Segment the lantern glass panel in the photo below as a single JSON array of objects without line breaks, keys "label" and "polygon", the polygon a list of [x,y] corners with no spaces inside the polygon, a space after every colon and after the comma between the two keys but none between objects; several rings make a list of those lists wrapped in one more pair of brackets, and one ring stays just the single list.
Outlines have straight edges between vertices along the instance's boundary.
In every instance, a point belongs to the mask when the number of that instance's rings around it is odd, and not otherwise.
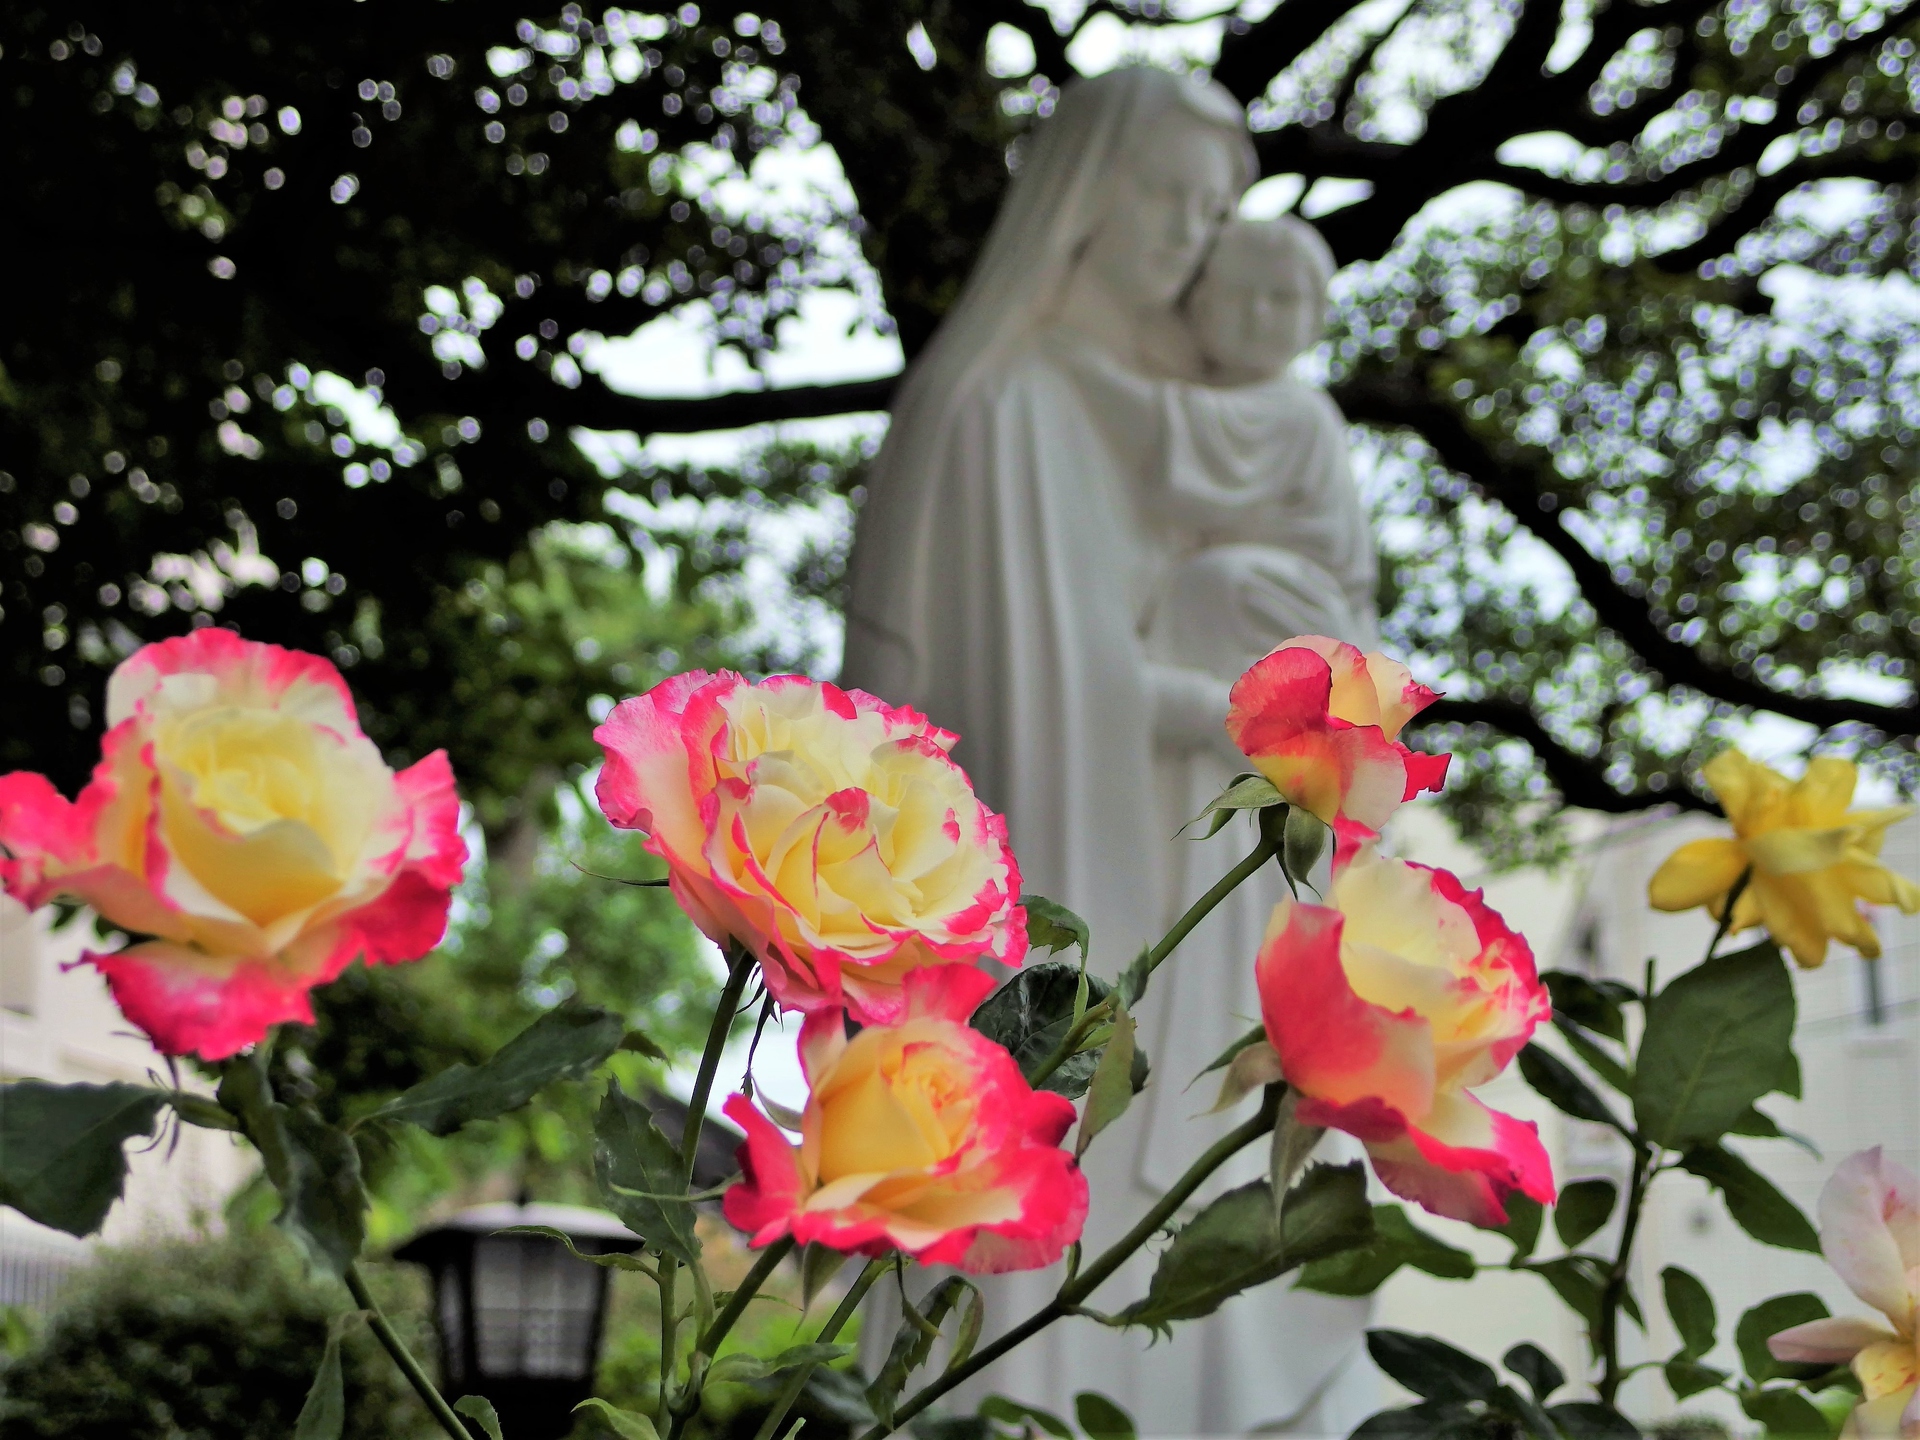
[{"label": "lantern glass panel", "polygon": [[593,1325],[605,1276],[598,1268],[569,1254],[559,1245],[545,1238],[491,1236],[475,1244],[472,1285],[478,1366],[483,1375],[570,1379],[584,1379],[592,1362]]},{"label": "lantern glass panel", "polygon": [[436,1306],[442,1342],[443,1360],[449,1384],[456,1388],[465,1384],[466,1329],[460,1270],[448,1264],[435,1272]]}]

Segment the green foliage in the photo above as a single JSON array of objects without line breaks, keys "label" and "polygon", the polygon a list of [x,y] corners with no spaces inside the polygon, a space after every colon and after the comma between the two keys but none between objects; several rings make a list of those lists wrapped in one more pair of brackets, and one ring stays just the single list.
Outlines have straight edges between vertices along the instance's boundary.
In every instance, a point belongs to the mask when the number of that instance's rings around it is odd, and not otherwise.
[{"label": "green foliage", "polygon": [[1621,1123],[1595,1092],[1559,1059],[1538,1045],[1529,1043],[1519,1054],[1519,1067],[1522,1075],[1535,1090],[1564,1112],[1577,1118],[1609,1125],[1616,1129],[1623,1129]]},{"label": "green foliage", "polygon": [[[295,1429],[329,1345],[329,1319],[350,1304],[343,1289],[311,1278],[292,1247],[269,1232],[244,1232],[211,1243],[172,1242],[129,1250],[107,1250],[71,1283],[32,1346],[0,1367],[0,1394],[7,1408],[6,1433],[24,1440],[171,1440],[190,1435],[236,1440],[285,1440]],[[345,1440],[425,1440],[439,1433],[363,1326],[355,1328],[338,1342]],[[396,1306],[396,1284],[407,1277],[375,1271],[371,1277],[383,1302],[401,1314],[412,1308],[411,1292]]]},{"label": "green foliage", "polygon": [[1617,1186],[1608,1179],[1588,1179],[1563,1186],[1554,1210],[1555,1230],[1562,1242],[1571,1250],[1575,1250],[1602,1227],[1612,1215],[1618,1196]]},{"label": "green foliage", "polygon": [[1079,950],[1083,965],[1088,958],[1090,949],[1090,929],[1083,919],[1065,907],[1038,895],[1025,894],[1020,898],[1027,915],[1027,934],[1032,950],[1060,951],[1072,946]]},{"label": "green foliage", "polygon": [[[1045,961],[1025,966],[983,1002],[970,1021],[973,1027],[1008,1050],[1029,1075],[1059,1047],[1074,1025],[1075,1009],[1083,972],[1077,966],[1063,961]],[[1068,1058],[1040,1083],[1040,1088],[1076,1098],[1086,1093],[1100,1060],[1099,1049],[1083,1049]],[[1097,1004],[1112,994],[1112,987],[1098,977],[1086,976],[1088,1001]]]},{"label": "green foliage", "polygon": [[1635,1072],[1635,1115],[1642,1132],[1653,1142],[1677,1149],[1718,1140],[1760,1097],[1775,1089],[1789,1060],[1795,1012],[1793,988],[1783,958],[1769,940],[1743,951],[1710,959],[1666,986],[1647,1006],[1647,1031],[1641,1042]]},{"label": "green foliage", "polygon": [[96,1231],[122,1192],[128,1169],[123,1147],[128,1139],[149,1136],[166,1096],[154,1089],[117,1083],[57,1085],[31,1080],[0,1086],[0,1201],[33,1219],[79,1237]]},{"label": "green foliage", "polygon": [[1135,1092],[1133,1074],[1136,1056],[1135,1021],[1116,995],[1109,1037],[1099,1051],[1099,1057],[1088,1086],[1075,1145],[1076,1158],[1083,1155],[1094,1138],[1123,1114],[1131,1103]]},{"label": "green foliage", "polygon": [[487,1440],[503,1440],[500,1422],[493,1404],[483,1396],[468,1395],[454,1402],[453,1407],[457,1412],[474,1420],[480,1427]]},{"label": "green foliage", "polygon": [[1469,1279],[1478,1271],[1472,1255],[1449,1245],[1414,1224],[1399,1203],[1373,1206],[1374,1234],[1368,1242],[1306,1264],[1293,1288],[1333,1295],[1356,1296],[1371,1294],[1404,1265],[1443,1279]]},{"label": "green foliage", "polygon": [[596,1121],[595,1169],[603,1203],[652,1246],[688,1265],[695,1263],[701,1248],[694,1230],[694,1212],[691,1203],[666,1197],[685,1193],[682,1153],[662,1132],[648,1109],[622,1090],[617,1079],[609,1085]]},{"label": "green foliage", "polygon": [[1775,1360],[1767,1348],[1767,1339],[1783,1330],[1828,1316],[1829,1312],[1824,1302],[1812,1293],[1798,1292],[1772,1298],[1744,1312],[1736,1327],[1735,1341],[1746,1374],[1757,1386],[1774,1379],[1808,1379],[1825,1373],[1829,1366],[1805,1365]]},{"label": "green foliage", "polygon": [[1365,1199],[1365,1177],[1360,1165],[1337,1166],[1314,1165],[1286,1196],[1279,1227],[1274,1224],[1274,1195],[1267,1181],[1254,1182],[1221,1195],[1181,1228],[1161,1255],[1145,1297],[1119,1313],[1127,1323],[1159,1328],[1213,1313],[1226,1299],[1314,1260],[1366,1242],[1372,1236],[1373,1214]]},{"label": "green foliage", "polygon": [[1807,1216],[1773,1184],[1734,1153],[1716,1144],[1692,1147],[1681,1156],[1682,1166],[1720,1191],[1730,1215],[1742,1229],[1761,1243],[1818,1254],[1820,1249],[1818,1236]]},{"label": "green foliage", "polygon": [[1702,1282],[1683,1268],[1669,1265],[1661,1273],[1664,1299],[1668,1313],[1682,1341],[1682,1347],[1676,1357],[1686,1361],[1697,1361],[1714,1348],[1717,1322],[1716,1310],[1710,1294]]},{"label": "green foliage", "polygon": [[288,1105],[276,1100],[268,1078],[268,1047],[264,1044],[223,1064],[219,1102],[243,1121],[248,1137],[261,1157],[266,1175],[282,1202],[277,1222],[302,1245],[311,1260],[338,1276],[355,1260],[365,1242],[367,1198],[362,1185],[358,1152],[346,1133],[328,1124],[309,1104]]},{"label": "green foliage", "polygon": [[475,1120],[493,1119],[523,1106],[545,1087],[561,1080],[582,1080],[621,1045],[627,1028],[619,1016],[596,1007],[564,1005],[543,1015],[478,1068],[455,1063],[368,1114],[367,1120],[413,1123],[433,1135],[444,1136]]}]

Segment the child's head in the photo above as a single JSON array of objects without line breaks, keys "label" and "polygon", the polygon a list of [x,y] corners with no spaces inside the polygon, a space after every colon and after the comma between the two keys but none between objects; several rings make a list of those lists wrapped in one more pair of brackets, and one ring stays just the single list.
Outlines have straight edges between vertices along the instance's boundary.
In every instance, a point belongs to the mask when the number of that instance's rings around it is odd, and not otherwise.
[{"label": "child's head", "polygon": [[1199,350],[1216,373],[1229,383],[1247,383],[1274,376],[1296,356],[1316,342],[1322,330],[1334,260],[1325,243],[1311,226],[1291,215],[1265,221],[1233,219],[1226,224],[1186,301],[1186,313]]}]

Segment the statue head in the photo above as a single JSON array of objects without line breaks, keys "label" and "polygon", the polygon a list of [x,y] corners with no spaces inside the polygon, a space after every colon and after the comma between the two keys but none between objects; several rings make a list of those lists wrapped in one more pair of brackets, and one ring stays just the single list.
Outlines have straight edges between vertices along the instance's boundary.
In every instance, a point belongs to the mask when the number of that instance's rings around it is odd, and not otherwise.
[{"label": "statue head", "polygon": [[1309,224],[1289,215],[1266,221],[1236,220],[1226,223],[1185,303],[1185,313],[1197,346],[1214,380],[1227,384],[1248,384],[1277,375],[1293,358],[1317,342],[1324,325],[1333,260],[1325,242]]}]

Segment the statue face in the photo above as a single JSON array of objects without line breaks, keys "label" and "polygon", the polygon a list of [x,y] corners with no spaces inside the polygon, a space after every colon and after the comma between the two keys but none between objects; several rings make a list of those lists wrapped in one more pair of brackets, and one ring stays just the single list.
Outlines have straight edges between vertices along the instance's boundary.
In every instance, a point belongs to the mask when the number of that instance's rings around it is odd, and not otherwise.
[{"label": "statue face", "polygon": [[1142,308],[1170,305],[1192,275],[1212,236],[1231,211],[1238,189],[1238,158],[1226,133],[1196,123],[1180,126],[1156,138],[1115,181],[1113,202],[1106,218],[1089,243],[1080,263],[1094,272],[1110,295],[1132,299]]},{"label": "statue face", "polygon": [[1315,342],[1323,320],[1319,290],[1302,274],[1296,257],[1255,243],[1234,243],[1234,231],[1230,227],[1188,299],[1187,313],[1199,349],[1213,365],[1237,378],[1249,379],[1270,376]]}]

